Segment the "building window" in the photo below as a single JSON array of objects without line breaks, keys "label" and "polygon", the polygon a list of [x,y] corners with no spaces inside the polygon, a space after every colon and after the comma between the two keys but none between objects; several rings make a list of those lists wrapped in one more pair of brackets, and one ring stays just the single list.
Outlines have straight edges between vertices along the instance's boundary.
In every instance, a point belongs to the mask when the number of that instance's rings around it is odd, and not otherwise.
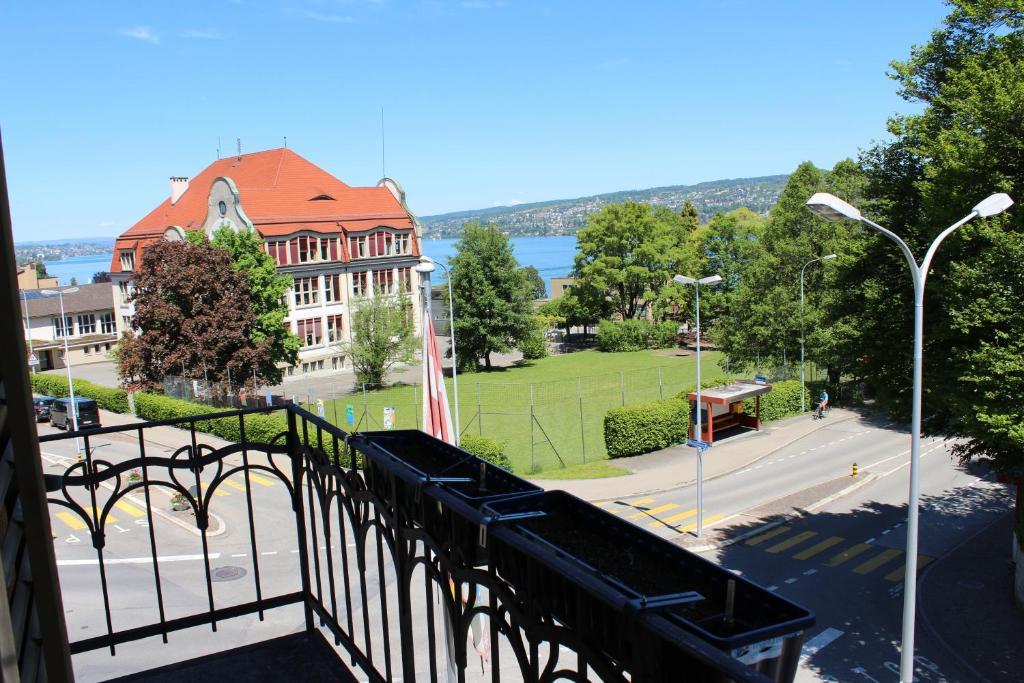
[{"label": "building window", "polygon": [[135,255],[134,250],[120,250],[120,262],[122,271],[133,271],[135,266]]},{"label": "building window", "polygon": [[111,350],[111,344],[109,343],[105,343],[104,345],[104,349],[107,353],[108,352]]},{"label": "building window", "polygon": [[73,319],[70,315],[63,318],[59,317],[53,318],[54,333],[54,337],[61,338],[73,335]]},{"label": "building window", "polygon": [[101,332],[104,334],[116,334],[116,322],[113,313],[104,313],[101,317]]},{"label": "building window", "polygon": [[294,278],[294,297],[295,307],[309,306],[319,303],[319,298],[318,277],[307,277],[303,278]]},{"label": "building window", "polygon": [[410,243],[410,233],[402,233],[396,236],[396,255],[407,255],[411,254]]},{"label": "building window", "polygon": [[322,333],[321,322],[319,318],[304,319],[297,322],[297,332],[301,345],[304,347],[316,346],[322,344]]},{"label": "building window", "polygon": [[87,355],[91,354],[91,346],[87,345],[83,347],[83,353]]},{"label": "building window", "polygon": [[288,264],[288,243],[285,241],[271,241],[266,243],[267,252],[274,260],[276,265],[281,266]]},{"label": "building window", "polygon": [[132,289],[128,281],[119,281],[119,288],[121,299],[123,303],[127,303],[130,301],[132,294]]},{"label": "building window", "polygon": [[330,251],[329,247],[332,240],[324,239],[319,239],[319,257],[321,261],[326,261],[330,260]]},{"label": "building window", "polygon": [[126,316],[122,316],[122,322],[125,329],[129,330],[133,329],[133,320],[132,316],[124,315]]},{"label": "building window", "polygon": [[395,293],[395,284],[394,271],[391,269],[373,271],[373,276],[374,290],[379,293],[391,295]]},{"label": "building window", "polygon": [[325,290],[325,301],[328,303],[337,303],[342,301],[342,295],[341,284],[342,282],[340,274],[330,274],[324,276]]},{"label": "building window", "polygon": [[368,295],[368,272],[366,271],[359,272],[353,273],[352,274],[353,297],[364,297]]},{"label": "building window", "polygon": [[367,245],[367,236],[362,236],[350,237],[350,257],[353,259],[360,258],[364,258],[368,256]]},{"label": "building window", "polygon": [[78,326],[80,335],[94,334],[96,329],[95,316],[92,314],[77,315]]},{"label": "building window", "polygon": [[398,268],[399,279],[401,291],[405,293],[410,293],[412,289],[411,278],[411,268],[409,267]]},{"label": "building window", "polygon": [[332,315],[327,317],[326,321],[327,325],[327,338],[330,343],[340,342],[343,329],[343,315]]}]

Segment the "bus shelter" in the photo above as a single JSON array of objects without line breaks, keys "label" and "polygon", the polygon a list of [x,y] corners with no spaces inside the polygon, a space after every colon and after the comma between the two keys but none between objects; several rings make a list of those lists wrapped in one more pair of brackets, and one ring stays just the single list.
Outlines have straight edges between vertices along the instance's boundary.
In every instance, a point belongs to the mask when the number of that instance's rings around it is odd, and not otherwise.
[{"label": "bus shelter", "polygon": [[[773,387],[768,384],[749,382],[737,382],[721,387],[701,389],[702,429],[701,441],[711,444],[716,433],[732,427],[739,426],[760,429],[760,396],[771,391]],[[689,395],[690,411],[689,436],[694,439],[697,405],[697,393],[692,391]],[[744,400],[755,398],[755,409],[753,415],[746,413],[744,406]]]}]

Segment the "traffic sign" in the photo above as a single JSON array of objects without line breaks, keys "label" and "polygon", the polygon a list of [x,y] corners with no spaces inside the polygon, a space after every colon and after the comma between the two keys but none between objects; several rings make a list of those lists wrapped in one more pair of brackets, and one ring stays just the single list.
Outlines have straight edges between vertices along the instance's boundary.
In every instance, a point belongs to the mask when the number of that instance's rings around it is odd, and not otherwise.
[{"label": "traffic sign", "polygon": [[691,439],[687,439],[685,445],[689,447],[697,448],[701,450],[706,450],[711,446],[707,443],[699,440]]},{"label": "traffic sign", "polygon": [[28,358],[28,363],[30,366],[34,366],[39,364],[37,356],[33,353],[30,353],[29,357]]}]

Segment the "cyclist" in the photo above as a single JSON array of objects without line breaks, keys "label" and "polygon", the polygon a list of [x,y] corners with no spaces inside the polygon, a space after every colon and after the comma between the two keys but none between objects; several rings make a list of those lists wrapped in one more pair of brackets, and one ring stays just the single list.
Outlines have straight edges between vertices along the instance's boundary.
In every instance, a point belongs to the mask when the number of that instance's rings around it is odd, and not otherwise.
[{"label": "cyclist", "polygon": [[818,412],[818,416],[821,417],[823,416],[828,408],[829,404],[829,396],[826,390],[824,388],[819,395]]}]

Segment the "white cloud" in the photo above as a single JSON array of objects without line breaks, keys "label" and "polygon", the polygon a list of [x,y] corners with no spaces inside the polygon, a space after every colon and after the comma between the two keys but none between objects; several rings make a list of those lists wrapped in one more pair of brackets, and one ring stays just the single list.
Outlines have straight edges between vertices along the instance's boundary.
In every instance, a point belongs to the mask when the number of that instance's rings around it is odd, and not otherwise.
[{"label": "white cloud", "polygon": [[524,203],[522,199],[511,199],[509,200],[504,200],[496,202],[493,206],[515,206]]},{"label": "white cloud", "polygon": [[181,33],[181,38],[207,40],[218,40],[222,39],[222,35],[219,32],[211,30],[189,30]]},{"label": "white cloud", "polygon": [[151,27],[145,26],[139,26],[119,31],[118,33],[123,36],[129,37],[153,44],[159,44],[160,40],[158,35],[152,31]]},{"label": "white cloud", "polygon": [[355,19],[349,16],[342,15],[326,14],[309,10],[300,10],[299,14],[308,19],[315,21],[327,23],[354,23]]}]

